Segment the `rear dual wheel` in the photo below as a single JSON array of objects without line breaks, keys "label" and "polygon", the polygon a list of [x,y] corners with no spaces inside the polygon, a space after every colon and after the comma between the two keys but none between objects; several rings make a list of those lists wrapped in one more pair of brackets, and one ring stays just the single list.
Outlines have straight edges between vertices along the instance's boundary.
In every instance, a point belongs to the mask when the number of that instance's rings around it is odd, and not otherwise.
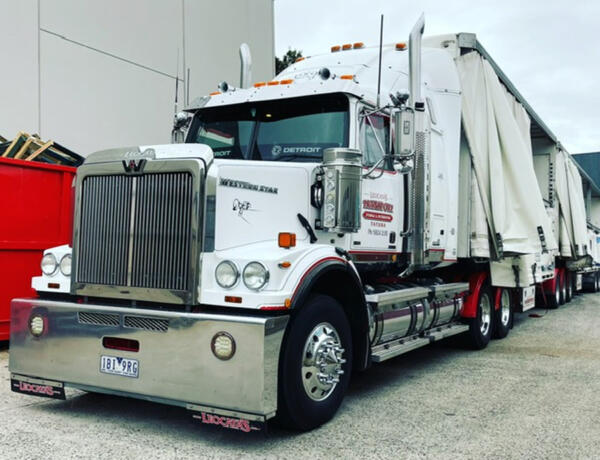
[{"label": "rear dual wheel", "polygon": [[500,304],[494,315],[494,338],[502,339],[506,337],[512,327],[513,319],[512,297],[510,291],[507,289],[502,289],[500,296]]},{"label": "rear dual wheel", "polygon": [[573,294],[573,280],[571,275],[569,272],[565,272],[565,279],[566,291],[565,302],[568,303],[572,300]]},{"label": "rear dual wheel", "polygon": [[548,308],[552,309],[556,309],[560,306],[561,302],[560,278],[556,277],[554,284],[554,291],[551,293],[545,293]]},{"label": "rear dual wheel", "polygon": [[484,286],[480,289],[477,301],[477,306],[476,317],[469,320],[469,342],[472,348],[479,350],[485,348],[488,344],[492,335],[492,323],[494,315],[494,305],[492,293],[492,289],[488,286]]}]

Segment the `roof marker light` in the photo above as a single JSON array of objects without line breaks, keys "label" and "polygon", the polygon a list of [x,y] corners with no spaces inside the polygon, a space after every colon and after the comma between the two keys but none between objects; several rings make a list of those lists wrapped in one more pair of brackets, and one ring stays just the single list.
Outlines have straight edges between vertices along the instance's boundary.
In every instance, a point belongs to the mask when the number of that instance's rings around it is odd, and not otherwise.
[{"label": "roof marker light", "polygon": [[212,92],[208,95],[210,96],[214,96],[217,95],[222,94],[221,91],[214,91],[216,92]]},{"label": "roof marker light", "polygon": [[364,43],[362,42],[357,42],[353,44],[353,48],[356,49],[364,48]]},{"label": "roof marker light", "polygon": [[280,83],[282,85],[287,85],[293,83],[294,80],[292,79],[283,79],[285,80],[281,80]]},{"label": "roof marker light", "polygon": [[298,57],[295,61],[296,63],[301,61],[305,59],[305,57]]},{"label": "roof marker light", "polygon": [[278,81],[270,81],[266,84],[269,86],[275,86],[280,84],[280,82]]},{"label": "roof marker light", "polygon": [[354,79],[354,75],[350,74],[346,74],[348,75],[342,75],[341,74],[340,79],[345,80],[352,80]]},{"label": "roof marker light", "polygon": [[346,44],[343,44],[342,46],[342,50],[348,50],[352,49],[352,44],[348,44],[350,43]]},{"label": "roof marker light", "polygon": [[262,87],[266,85],[266,82],[258,82],[254,84],[254,87],[257,88]]},{"label": "roof marker light", "polygon": [[406,49],[407,47],[406,43],[402,42],[398,43],[396,43],[395,48],[398,51],[402,51]]},{"label": "roof marker light", "polygon": [[331,47],[331,52],[336,52],[340,51],[341,47],[340,45],[336,45]]}]

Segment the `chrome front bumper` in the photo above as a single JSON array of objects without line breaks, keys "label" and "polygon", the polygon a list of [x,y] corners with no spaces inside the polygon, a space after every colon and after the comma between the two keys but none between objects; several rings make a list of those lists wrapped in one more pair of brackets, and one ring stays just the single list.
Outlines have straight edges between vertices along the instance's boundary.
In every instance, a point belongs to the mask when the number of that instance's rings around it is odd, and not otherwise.
[{"label": "chrome front bumper", "polygon": [[[62,382],[65,386],[144,399],[220,414],[265,420],[275,415],[277,407],[277,382],[279,351],[289,316],[268,317],[231,314],[185,313],[121,307],[114,307],[35,299],[14,299],[11,305],[11,327],[9,369],[15,375]],[[139,378],[134,378],[105,374],[99,371],[101,354],[135,359],[139,361]],[[236,342],[236,353],[227,361],[218,360],[211,351],[211,339],[219,331],[229,332]],[[139,344],[139,352],[104,349],[102,339],[107,336],[137,340]],[[34,312],[46,317],[46,331],[37,339],[28,329],[29,319]]]}]

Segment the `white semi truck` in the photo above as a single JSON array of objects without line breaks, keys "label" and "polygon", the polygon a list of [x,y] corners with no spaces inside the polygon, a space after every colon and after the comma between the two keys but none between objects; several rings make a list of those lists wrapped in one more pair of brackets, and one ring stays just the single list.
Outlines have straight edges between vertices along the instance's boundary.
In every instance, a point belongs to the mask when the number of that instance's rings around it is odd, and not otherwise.
[{"label": "white semi truck", "polygon": [[251,432],[276,415],[286,425],[306,431],[330,420],[342,403],[352,372],[462,332],[476,350],[484,348],[492,337],[505,338],[513,325],[513,314],[542,304],[553,308],[570,299],[574,287],[586,277],[597,291],[596,257],[591,255],[581,178],[570,157],[471,33],[421,39],[425,20],[419,20],[408,42],[366,48],[361,42],[332,47],[330,53],[299,60],[271,81],[238,88],[221,83],[219,91],[197,100],[176,121],[176,133],[185,143],[116,149],[91,154],[77,171],[73,244],[47,250],[42,261],[42,275],[32,280],[40,298],[13,300],[10,354],[11,387],[18,392],[64,399],[66,387],[138,398],[187,407],[201,422]]}]

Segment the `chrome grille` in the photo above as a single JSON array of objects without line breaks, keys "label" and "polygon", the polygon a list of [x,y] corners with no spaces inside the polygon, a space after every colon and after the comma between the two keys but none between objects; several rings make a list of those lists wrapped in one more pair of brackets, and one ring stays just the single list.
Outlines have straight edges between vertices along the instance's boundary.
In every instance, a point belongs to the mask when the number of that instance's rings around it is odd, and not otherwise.
[{"label": "chrome grille", "polygon": [[135,175],[87,176],[82,183],[81,211],[76,279],[77,283],[164,289],[182,291],[188,290],[191,238],[192,189],[193,179],[190,173],[177,172],[173,173]]},{"label": "chrome grille", "polygon": [[124,326],[130,328],[142,329],[151,331],[162,332],[167,332],[169,325],[169,321],[165,319],[161,319],[148,317],[134,316],[124,316]]},{"label": "chrome grille", "polygon": [[187,290],[189,270],[189,262],[191,207],[191,178],[190,174],[173,173],[147,175],[137,178],[134,235],[135,241],[133,250],[131,286],[164,289]]},{"label": "chrome grille", "polygon": [[112,326],[118,326],[120,323],[120,316],[116,314],[97,313],[91,312],[78,312],[78,320],[80,323],[87,324],[101,325]]},{"label": "chrome grille", "polygon": [[84,183],[82,199],[81,229],[79,243],[79,263],[77,275],[78,281],[85,283],[116,285],[123,286],[127,284],[127,264],[132,184],[132,177],[120,176],[97,176],[87,178]]}]

